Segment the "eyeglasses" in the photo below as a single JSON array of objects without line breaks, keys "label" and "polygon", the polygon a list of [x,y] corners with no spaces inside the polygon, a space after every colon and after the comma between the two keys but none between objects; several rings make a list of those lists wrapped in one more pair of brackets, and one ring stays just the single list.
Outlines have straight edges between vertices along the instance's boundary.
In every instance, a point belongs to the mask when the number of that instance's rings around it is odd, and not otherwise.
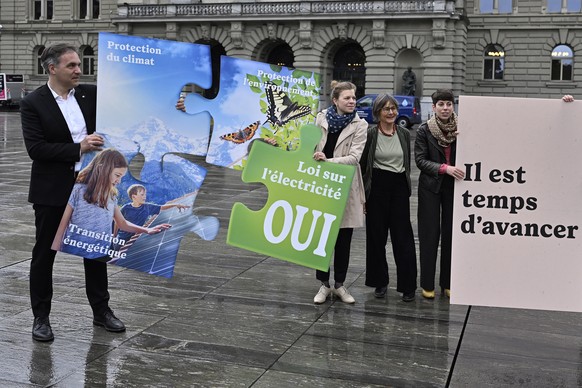
[{"label": "eyeglasses", "polygon": [[397,112],[398,110],[399,109],[395,106],[391,106],[389,107],[385,107],[381,109],[384,112]]}]

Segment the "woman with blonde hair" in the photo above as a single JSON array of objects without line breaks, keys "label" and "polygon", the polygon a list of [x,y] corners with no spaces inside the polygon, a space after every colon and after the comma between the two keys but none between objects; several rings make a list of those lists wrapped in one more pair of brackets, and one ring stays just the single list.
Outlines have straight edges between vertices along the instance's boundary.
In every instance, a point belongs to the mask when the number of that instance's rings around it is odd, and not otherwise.
[{"label": "woman with blonde hair", "polygon": [[334,250],[334,286],[329,285],[330,273],[318,270],[315,277],[321,282],[321,286],[314,299],[315,304],[323,304],[332,293],[345,303],[355,303],[355,300],[344,285],[349,264],[349,258],[353,228],[364,226],[364,207],[365,197],[362,177],[359,164],[366,141],[368,123],[359,117],[355,111],[356,103],[356,86],[350,82],[339,82],[333,81],[331,91],[332,106],[317,114],[316,123],[322,130],[322,138],[313,156],[315,160],[356,166],[356,172],[353,179],[347,203]]}]

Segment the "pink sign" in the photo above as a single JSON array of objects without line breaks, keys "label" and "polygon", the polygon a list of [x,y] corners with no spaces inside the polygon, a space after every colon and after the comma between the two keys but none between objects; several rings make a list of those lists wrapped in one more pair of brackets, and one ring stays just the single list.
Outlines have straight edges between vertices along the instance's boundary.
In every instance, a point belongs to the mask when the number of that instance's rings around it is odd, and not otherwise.
[{"label": "pink sign", "polygon": [[451,303],[458,304],[582,312],[582,292],[579,285],[582,274],[582,207],[580,203],[582,196],[582,160],[581,143],[582,101],[566,103],[557,98],[552,100],[461,96],[459,103],[459,132],[456,165],[465,167],[466,179],[456,184],[454,205]]}]

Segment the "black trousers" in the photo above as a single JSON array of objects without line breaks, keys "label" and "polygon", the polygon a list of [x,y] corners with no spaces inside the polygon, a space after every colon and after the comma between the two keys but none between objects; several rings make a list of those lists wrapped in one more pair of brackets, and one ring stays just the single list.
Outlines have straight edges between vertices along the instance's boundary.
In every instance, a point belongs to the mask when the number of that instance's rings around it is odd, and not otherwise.
[{"label": "black trousers", "polygon": [[396,264],[397,282],[397,291],[404,293],[414,292],[416,288],[417,270],[416,251],[413,231],[410,219],[410,206],[408,185],[405,173],[395,173],[379,169],[373,169],[371,190],[366,205],[366,285],[372,287],[380,287],[387,286],[389,282],[389,277],[386,253],[386,245],[389,231],[394,258]]},{"label": "black trousers", "polygon": [[[351,243],[353,232],[353,228],[340,228],[334,249],[334,279],[336,283],[344,283],[345,279],[346,279],[349,262]],[[316,272],[316,278],[322,282],[328,282],[330,278],[330,271],[326,272],[318,270]]]},{"label": "black trousers", "polygon": [[[51,302],[53,294],[53,268],[56,252],[50,248],[66,207],[45,206],[36,204],[32,206],[35,212],[36,242],[33,249],[30,271],[30,293],[32,310],[35,317],[48,317],[51,310]],[[96,260],[84,259],[84,263],[86,287],[86,293],[94,314],[101,314],[107,309],[109,300],[107,270],[107,263]]]},{"label": "black trousers", "polygon": [[440,193],[434,193],[419,185],[418,192],[418,224],[420,255],[421,287],[428,291],[434,290],[437,255],[440,237],[441,248],[440,269],[440,279],[439,284],[441,288],[450,289],[451,256],[452,236],[453,199],[454,191],[454,179],[447,175],[442,182]]}]

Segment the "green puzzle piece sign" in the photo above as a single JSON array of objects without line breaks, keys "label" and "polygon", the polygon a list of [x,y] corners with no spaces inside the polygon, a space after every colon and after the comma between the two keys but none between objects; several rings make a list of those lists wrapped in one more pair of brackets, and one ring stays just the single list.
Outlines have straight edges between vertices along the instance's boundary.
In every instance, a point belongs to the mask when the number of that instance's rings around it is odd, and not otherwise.
[{"label": "green puzzle piece sign", "polygon": [[227,238],[228,244],[327,272],[349,194],[351,184],[355,170],[355,166],[313,160],[314,150],[322,135],[319,127],[312,125],[306,125],[300,129],[300,147],[293,151],[286,151],[259,141],[254,142],[242,175],[243,182],[261,182],[269,188],[268,200],[264,208],[255,212],[240,203],[235,203],[232,210]]}]

